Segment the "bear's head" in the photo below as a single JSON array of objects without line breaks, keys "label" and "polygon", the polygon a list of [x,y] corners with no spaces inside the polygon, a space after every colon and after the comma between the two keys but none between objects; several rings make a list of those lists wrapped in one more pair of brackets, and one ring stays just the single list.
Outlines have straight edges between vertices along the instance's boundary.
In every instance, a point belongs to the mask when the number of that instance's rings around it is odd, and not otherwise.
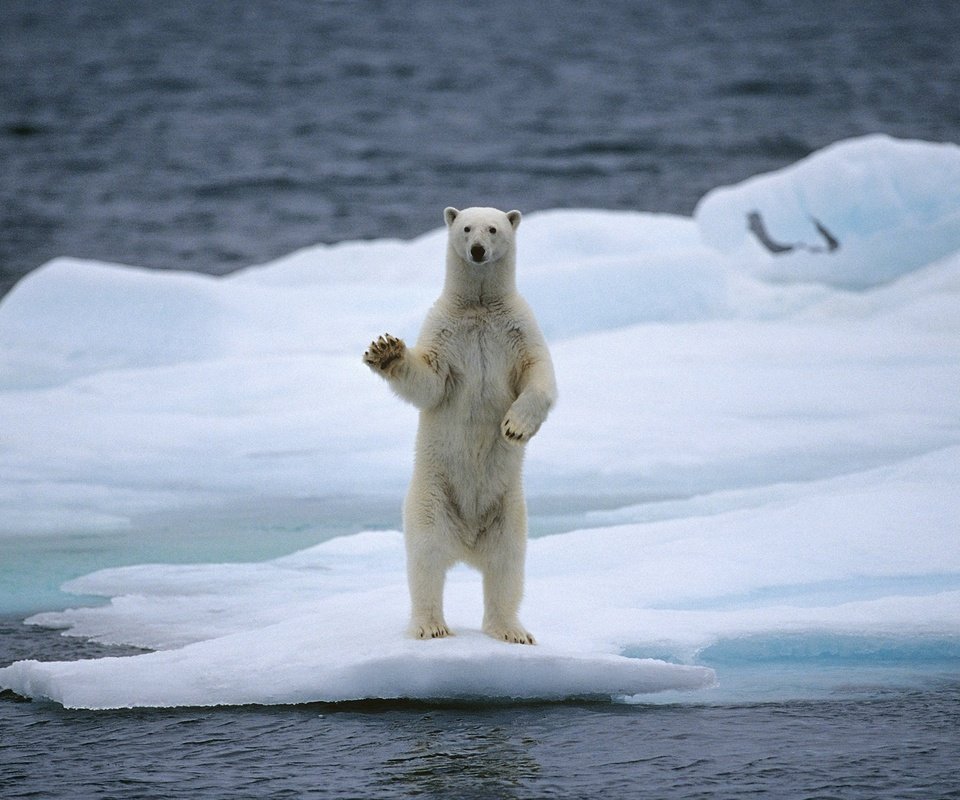
[{"label": "bear's head", "polygon": [[514,233],[521,220],[521,212],[514,210],[505,212],[492,208],[469,208],[462,211],[452,207],[444,209],[444,217],[448,230],[450,248],[466,264],[475,266],[492,265],[507,256],[513,256],[515,249]]}]

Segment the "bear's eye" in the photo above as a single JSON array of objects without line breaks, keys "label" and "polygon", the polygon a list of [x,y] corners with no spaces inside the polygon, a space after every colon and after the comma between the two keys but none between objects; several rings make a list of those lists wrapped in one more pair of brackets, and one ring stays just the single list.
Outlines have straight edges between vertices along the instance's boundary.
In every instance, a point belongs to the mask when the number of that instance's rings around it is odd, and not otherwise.
[{"label": "bear's eye", "polygon": [[497,233],[497,229],[494,227],[490,227],[489,231],[490,231],[491,234],[495,234]]},{"label": "bear's eye", "polygon": [[468,233],[471,231],[471,227],[469,226],[465,226],[463,231]]}]

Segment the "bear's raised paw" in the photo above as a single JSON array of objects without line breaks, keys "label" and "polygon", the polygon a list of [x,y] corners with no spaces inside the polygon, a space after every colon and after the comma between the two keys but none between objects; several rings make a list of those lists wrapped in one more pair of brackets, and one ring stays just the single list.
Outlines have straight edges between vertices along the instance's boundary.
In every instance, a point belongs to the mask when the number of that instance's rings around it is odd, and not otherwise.
[{"label": "bear's raised paw", "polygon": [[370,344],[368,349],[363,356],[364,362],[372,368],[381,372],[387,372],[397,362],[403,358],[406,348],[404,341],[389,334],[384,334]]}]

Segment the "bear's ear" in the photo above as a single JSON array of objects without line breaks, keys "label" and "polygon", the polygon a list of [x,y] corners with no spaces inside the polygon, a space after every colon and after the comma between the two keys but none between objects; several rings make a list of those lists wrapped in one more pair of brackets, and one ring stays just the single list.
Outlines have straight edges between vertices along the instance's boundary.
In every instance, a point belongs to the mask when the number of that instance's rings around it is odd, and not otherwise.
[{"label": "bear's ear", "polygon": [[445,222],[448,227],[452,224],[460,212],[459,210],[453,207],[447,207],[444,211],[444,218]]},{"label": "bear's ear", "polygon": [[521,212],[517,210],[511,210],[506,215],[513,229],[517,229],[520,223],[521,219]]}]

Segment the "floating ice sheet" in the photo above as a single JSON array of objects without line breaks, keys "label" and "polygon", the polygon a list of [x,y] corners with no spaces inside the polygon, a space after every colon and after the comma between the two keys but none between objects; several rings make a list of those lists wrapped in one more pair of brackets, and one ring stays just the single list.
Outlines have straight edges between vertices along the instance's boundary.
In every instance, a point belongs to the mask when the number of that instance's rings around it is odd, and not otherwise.
[{"label": "floating ice sheet", "polygon": [[469,631],[443,641],[413,642],[384,627],[383,620],[352,633],[322,629],[305,635],[303,626],[324,621],[307,618],[264,630],[192,645],[183,649],[122,658],[107,658],[78,662],[18,662],[2,671],[3,684],[26,696],[56,701],[66,707],[93,709],[261,704],[292,704],[380,699],[456,700],[491,701],[593,699],[702,688],[713,683],[714,672],[710,669],[616,656],[574,654],[543,647],[522,647],[493,642],[479,632]]},{"label": "floating ice sheet", "polygon": [[[102,571],[70,583],[69,590],[111,598],[107,606],[41,615],[33,622],[67,628],[73,635],[158,649],[155,654],[76,665],[23,662],[0,671],[0,686],[78,706],[283,702],[380,696],[548,698],[621,695],[710,683],[710,672],[695,666],[711,654],[757,652],[734,642],[860,636],[905,653],[922,640],[949,659],[960,630],[960,504],[960,228],[956,147],[868,137],[827,148],[789,169],[710,193],[692,218],[620,212],[556,211],[525,216],[519,239],[519,282],[551,340],[561,401],[527,451],[526,490],[540,508],[576,496],[580,512],[553,525],[571,532],[531,541],[523,619],[541,642],[535,649],[503,646],[480,635],[480,579],[465,569],[452,573],[447,598],[457,638],[425,644],[404,639],[406,595],[399,533],[348,536],[284,558],[248,564],[149,565]],[[145,518],[179,519],[204,534],[205,509],[285,508],[323,495],[399,503],[410,471],[416,415],[370,376],[358,359],[369,339],[385,331],[411,338],[442,283],[443,230],[416,239],[316,247],[227,278],[152,272],[62,258],[31,274],[0,305],[0,536],[17,537],[140,530]],[[747,228],[747,216],[757,209],[770,239],[810,246],[771,254]],[[818,252],[829,239],[810,224],[812,215],[840,245]]]}]

